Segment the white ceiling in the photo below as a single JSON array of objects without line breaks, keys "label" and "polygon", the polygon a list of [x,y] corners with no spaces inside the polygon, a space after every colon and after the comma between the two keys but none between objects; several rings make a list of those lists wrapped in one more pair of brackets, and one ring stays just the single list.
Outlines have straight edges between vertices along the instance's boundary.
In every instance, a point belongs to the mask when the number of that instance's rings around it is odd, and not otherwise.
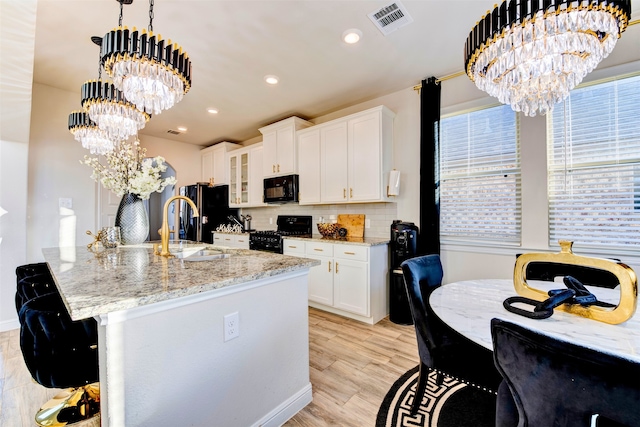
[{"label": "white ceiling", "polygon": [[[205,146],[224,140],[238,142],[259,136],[258,128],[291,115],[312,118],[361,102],[413,86],[428,76],[443,77],[463,70],[463,48],[468,33],[477,20],[494,5],[495,0],[401,0],[414,22],[385,37],[366,16],[392,1],[357,0],[341,1],[317,0],[225,0],[155,0],[153,27],[155,33],[180,44],[192,59],[192,88],[176,106],[152,118],[140,133],[182,142]],[[98,78],[98,47],[89,40],[92,35],[102,36],[118,25],[119,5],[118,0],[38,0],[34,74],[35,82],[78,93],[80,104],[80,87],[86,80]],[[134,0],[133,4],[124,6],[123,25],[140,29],[148,27],[148,0]],[[347,28],[359,28],[364,35],[357,45],[347,45],[341,41],[341,35]],[[262,79],[268,73],[280,77],[280,84],[270,87]],[[189,131],[177,136],[166,132],[184,125]],[[205,111],[211,106],[221,112],[214,116]],[[633,6],[640,7],[640,0],[633,0]]]}]

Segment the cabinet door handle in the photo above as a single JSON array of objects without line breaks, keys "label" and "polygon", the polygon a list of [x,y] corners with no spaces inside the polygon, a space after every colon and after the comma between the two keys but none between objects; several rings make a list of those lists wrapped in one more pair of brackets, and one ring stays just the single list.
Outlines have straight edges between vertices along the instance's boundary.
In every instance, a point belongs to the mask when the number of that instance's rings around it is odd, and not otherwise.
[{"label": "cabinet door handle", "polygon": [[272,173],[275,173],[275,165],[272,165]]},{"label": "cabinet door handle", "polygon": [[277,172],[280,172],[280,166],[278,163],[277,168]]},{"label": "cabinet door handle", "polygon": [[355,252],[344,252],[344,254],[349,255],[355,255]]},{"label": "cabinet door handle", "polygon": [[244,240],[238,239],[238,243],[243,243],[246,241]]},{"label": "cabinet door handle", "polygon": [[336,274],[339,273],[338,269],[339,265],[337,261],[335,267],[335,272]]},{"label": "cabinet door handle", "polygon": [[347,199],[346,198],[346,188],[343,188],[343,198]]},{"label": "cabinet door handle", "polygon": [[225,241],[229,241],[232,239],[229,238],[225,238]]},{"label": "cabinet door handle", "polygon": [[329,261],[328,264],[328,272],[331,272],[331,263],[333,262]]},{"label": "cabinet door handle", "polygon": [[322,253],[323,249],[314,248],[315,251],[321,251]]},{"label": "cabinet door handle", "polygon": [[350,188],[350,198],[353,198],[353,190],[354,189]]},{"label": "cabinet door handle", "polygon": [[288,248],[292,248],[293,249],[297,248],[297,246],[293,246],[289,245]]}]

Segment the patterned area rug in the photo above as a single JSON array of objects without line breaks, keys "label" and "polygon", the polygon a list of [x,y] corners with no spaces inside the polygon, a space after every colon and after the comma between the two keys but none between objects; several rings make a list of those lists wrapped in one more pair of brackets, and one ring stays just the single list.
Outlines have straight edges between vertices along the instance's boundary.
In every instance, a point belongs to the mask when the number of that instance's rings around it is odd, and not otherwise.
[{"label": "patterned area rug", "polygon": [[431,371],[429,375],[429,381],[418,412],[414,417],[409,412],[414,399],[418,376],[418,365],[407,372],[396,381],[386,395],[377,414],[376,427],[407,427],[411,426],[434,427],[495,427],[495,412],[496,396],[495,392],[487,390],[444,374],[444,380],[440,386],[436,385],[436,371]]}]

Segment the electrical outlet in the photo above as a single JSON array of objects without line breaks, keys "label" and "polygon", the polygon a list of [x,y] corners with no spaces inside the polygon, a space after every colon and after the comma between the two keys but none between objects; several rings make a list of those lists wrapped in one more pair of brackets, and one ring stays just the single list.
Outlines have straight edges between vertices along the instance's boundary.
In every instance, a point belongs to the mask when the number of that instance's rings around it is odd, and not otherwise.
[{"label": "electrical outlet", "polygon": [[238,337],[240,333],[239,328],[239,312],[234,312],[224,316],[224,340],[225,342]]},{"label": "electrical outlet", "polygon": [[72,199],[70,198],[59,198],[59,207],[62,208],[72,209]]},{"label": "electrical outlet", "polygon": [[369,229],[370,227],[370,219],[365,219],[365,228]]},{"label": "electrical outlet", "polygon": [[269,224],[273,224],[273,219],[271,216],[269,219]]}]

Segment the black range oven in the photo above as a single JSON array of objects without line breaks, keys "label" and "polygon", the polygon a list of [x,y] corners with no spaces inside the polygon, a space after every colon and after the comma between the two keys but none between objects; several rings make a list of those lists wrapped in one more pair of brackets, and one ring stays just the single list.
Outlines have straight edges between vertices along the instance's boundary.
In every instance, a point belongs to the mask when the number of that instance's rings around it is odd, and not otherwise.
[{"label": "black range oven", "polygon": [[249,247],[253,250],[259,250],[279,253],[283,253],[283,238],[288,236],[305,237],[311,237],[312,233],[312,216],[288,216],[280,215],[277,219],[277,230],[261,231],[251,232],[249,236]]}]

